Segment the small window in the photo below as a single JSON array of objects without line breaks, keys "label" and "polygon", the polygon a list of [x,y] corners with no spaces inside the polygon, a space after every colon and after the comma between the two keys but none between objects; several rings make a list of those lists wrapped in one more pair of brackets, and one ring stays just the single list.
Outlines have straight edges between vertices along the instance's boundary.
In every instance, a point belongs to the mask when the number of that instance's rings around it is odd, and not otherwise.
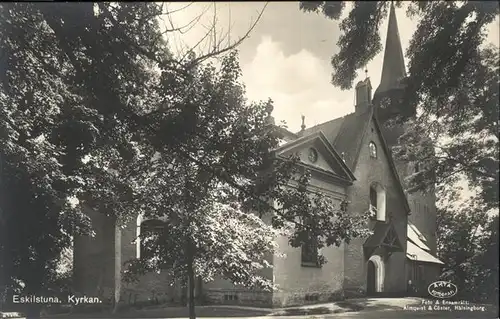
[{"label": "small window", "polygon": [[372,158],[377,158],[377,148],[374,142],[370,142],[369,145],[369,150],[371,159]]},{"label": "small window", "polygon": [[377,206],[377,192],[374,187],[370,187],[370,203],[372,206],[376,208]]},{"label": "small window", "polygon": [[309,239],[307,243],[303,244],[301,248],[301,260],[302,264],[310,265],[313,266],[317,266],[318,264],[318,248],[317,244],[315,240],[311,238],[312,239]]},{"label": "small window", "polygon": [[379,221],[386,222],[386,196],[384,188],[377,183],[375,183],[370,186],[369,194],[370,200],[369,209],[371,217]]}]

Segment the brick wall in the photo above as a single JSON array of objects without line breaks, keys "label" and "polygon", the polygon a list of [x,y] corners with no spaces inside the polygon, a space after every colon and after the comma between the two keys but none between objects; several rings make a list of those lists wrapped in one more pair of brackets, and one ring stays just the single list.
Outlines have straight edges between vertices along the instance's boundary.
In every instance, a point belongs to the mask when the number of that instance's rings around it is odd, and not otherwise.
[{"label": "brick wall", "polygon": [[[373,123],[372,122],[364,136],[355,170],[355,175],[357,179],[352,187],[348,187],[348,194],[350,202],[349,211],[353,214],[358,214],[364,212],[368,209],[370,201],[369,196],[370,185],[374,182],[380,183],[385,188],[386,196],[386,217],[392,216],[392,220],[399,238],[404,249],[406,248],[406,232],[407,216],[404,207],[404,199],[398,189],[398,182],[391,172],[389,164],[388,155],[384,153],[381,142]],[[366,261],[369,256],[364,256],[363,244],[366,239],[356,239],[346,246],[345,251],[345,274],[344,285],[347,295],[355,296],[363,293],[366,289]],[[387,288],[398,288],[398,281],[402,281],[404,286],[404,269],[405,265],[404,258],[393,255],[389,261],[389,267],[402,270],[403,275],[402,277],[395,272],[388,272],[386,267],[386,281],[388,284]],[[377,159],[370,158],[369,149],[368,145],[371,140],[377,145]],[[357,154],[347,154],[354,157]]]},{"label": "brick wall", "polygon": [[385,271],[386,275],[384,285],[384,290],[388,292],[395,293],[400,293],[404,295],[406,291],[406,282],[407,282],[405,270],[406,254],[405,252],[395,252],[388,258],[385,264]]},{"label": "brick wall", "polygon": [[[441,269],[439,264],[427,263],[411,261],[412,260],[407,259],[406,264],[407,262],[407,273],[406,271],[407,281],[411,279],[414,285],[416,285],[420,295],[429,297],[427,289],[429,285],[434,282],[438,280]],[[421,282],[417,282],[414,277],[418,267],[423,267],[423,276]]]},{"label": "brick wall", "polygon": [[[428,245],[434,255],[436,252],[436,196],[434,191],[429,191],[427,192],[417,192],[408,194],[408,200],[412,213],[409,217],[409,221],[413,223],[428,240]],[[406,187],[407,182],[406,178],[410,175],[415,173],[416,163],[412,163],[396,162],[397,170],[401,180]],[[401,127],[399,130],[393,132],[394,135],[400,134],[404,131]],[[396,135],[393,140],[398,137]]]},{"label": "brick wall", "polygon": [[436,254],[436,206],[435,194],[424,194],[420,192],[413,194],[409,194],[408,198],[412,213],[409,217],[410,222],[412,222],[427,239],[427,244],[433,254]]}]

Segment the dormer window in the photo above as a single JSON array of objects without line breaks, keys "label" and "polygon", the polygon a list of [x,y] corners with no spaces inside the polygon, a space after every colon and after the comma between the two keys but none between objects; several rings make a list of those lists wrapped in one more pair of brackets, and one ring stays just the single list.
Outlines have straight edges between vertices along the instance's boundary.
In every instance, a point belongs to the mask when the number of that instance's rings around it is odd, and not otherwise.
[{"label": "dormer window", "polygon": [[371,159],[372,158],[377,158],[377,148],[374,142],[370,142],[369,145],[369,150]]}]

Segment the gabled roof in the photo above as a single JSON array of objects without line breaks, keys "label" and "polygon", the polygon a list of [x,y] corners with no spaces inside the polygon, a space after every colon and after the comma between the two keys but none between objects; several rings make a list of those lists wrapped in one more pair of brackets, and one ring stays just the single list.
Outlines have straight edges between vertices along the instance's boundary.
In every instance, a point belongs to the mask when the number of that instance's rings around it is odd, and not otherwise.
[{"label": "gabled roof", "polygon": [[369,255],[379,246],[387,246],[389,249],[394,250],[402,251],[403,249],[401,242],[397,233],[392,223],[376,222],[373,233],[365,242],[363,246],[367,251]]},{"label": "gabled roof", "polygon": [[422,249],[410,241],[407,241],[407,248],[406,255],[408,259],[418,262],[423,262],[439,264],[444,264],[442,261],[432,255],[428,252]]},{"label": "gabled roof", "polygon": [[329,142],[341,156],[343,155],[346,165],[353,171],[354,171],[363,137],[372,115],[372,109],[368,109],[363,112],[355,112],[347,115],[315,126],[307,129],[302,133],[304,136],[321,131]]},{"label": "gabled roof", "polygon": [[282,127],[278,127],[278,131],[282,136],[285,140],[289,140],[298,138],[298,136],[297,134],[290,131],[286,128]]},{"label": "gabled roof", "polygon": [[430,253],[430,248],[424,243],[427,241],[425,237],[420,232],[417,227],[410,222],[408,220],[407,235],[407,239],[420,248]]},{"label": "gabled roof", "polygon": [[345,160],[346,165],[354,172],[356,167],[364,136],[367,130],[370,125],[370,121],[373,120],[376,129],[380,138],[383,149],[388,159],[388,163],[395,179],[398,185],[399,192],[404,199],[405,210],[410,213],[410,207],[408,203],[406,194],[403,188],[403,185],[397,171],[395,164],[383,133],[374,112],[374,108],[371,107],[366,110],[352,113],[340,118],[335,119],[315,126],[307,129],[300,133],[304,136],[318,132],[323,132],[324,135],[334,148]]},{"label": "gabled roof", "polygon": [[407,228],[407,248],[406,255],[408,259],[419,262],[425,262],[439,264],[445,264],[437,258],[432,254],[430,248],[424,243],[428,241],[427,240],[414,224],[408,221]]},{"label": "gabled roof", "polygon": [[352,171],[346,164],[340,155],[335,149],[329,141],[322,131],[317,131],[298,138],[276,148],[273,153],[277,154],[281,154],[291,149],[298,147],[298,146],[315,140],[322,145],[330,160],[334,162],[341,170],[341,176],[347,181],[352,182],[356,179]]},{"label": "gabled roof", "polygon": [[376,117],[373,111],[372,116],[375,128],[377,131],[381,140],[381,145],[385,153],[388,160],[388,163],[395,179],[398,187],[397,187],[401,195],[404,199],[403,202],[408,214],[411,214],[411,209],[409,205],[407,195],[404,189],[403,184],[400,178],[391,152],[389,148],[386,140],[380,126],[379,122]]}]

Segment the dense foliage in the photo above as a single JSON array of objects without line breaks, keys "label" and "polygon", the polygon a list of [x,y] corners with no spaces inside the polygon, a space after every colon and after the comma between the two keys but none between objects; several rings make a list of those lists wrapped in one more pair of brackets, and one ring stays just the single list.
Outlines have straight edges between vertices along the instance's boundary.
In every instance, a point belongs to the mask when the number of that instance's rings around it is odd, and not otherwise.
[{"label": "dense foliage", "polygon": [[[419,22],[405,54],[408,60],[408,76],[405,80],[406,87],[404,97],[398,103],[417,106],[418,117],[414,119],[400,118],[408,124],[407,133],[400,138],[401,148],[394,154],[402,160],[422,163],[420,172],[409,178],[410,191],[424,190],[437,184],[439,192],[447,189],[445,185],[453,184],[456,180],[465,176],[470,185],[479,189],[479,197],[489,208],[497,207],[499,199],[498,187],[499,179],[498,129],[499,91],[498,48],[490,48],[485,43],[487,27],[499,16],[499,3],[486,1],[417,1],[409,2],[395,1],[396,6],[407,5],[407,13]],[[381,23],[387,16],[390,2],[382,1],[366,2],[358,1],[353,3],[348,14],[340,22],[341,35],[338,42],[339,50],[332,58],[332,83],[344,89],[352,88],[356,72],[370,61],[382,50]],[[300,10],[320,13],[331,19],[340,20],[347,2],[300,2]]]},{"label": "dense foliage", "polygon": [[[235,52],[226,56],[220,69],[199,62],[224,51],[212,51],[203,56],[174,57],[168,49],[169,34],[160,28],[157,17],[162,14],[160,5],[153,3],[4,3],[0,5],[0,144],[1,168],[0,182],[1,290],[11,288],[14,282],[21,282],[25,293],[40,293],[47,290],[50,278],[57,278],[55,265],[74,235],[92,233],[89,218],[82,212],[84,206],[108,215],[123,223],[135,219],[140,212],[147,218],[164,218],[169,236],[150,244],[158,249],[137,268],[132,265],[131,272],[168,266],[173,274],[210,280],[216,273],[241,285],[271,288],[269,283],[257,273],[265,264],[265,256],[274,251],[273,236],[277,230],[287,231],[292,245],[297,247],[312,237],[322,246],[335,245],[366,234],[363,215],[357,218],[346,215],[346,207],[320,195],[308,197],[309,174],[296,170],[297,158],[278,158],[271,152],[280,142],[279,129],[271,123],[272,102],[250,103],[244,98],[244,88],[239,81],[240,71]],[[257,217],[270,218],[272,229]]]},{"label": "dense foliage", "polygon": [[[404,123],[406,130],[399,140],[399,146],[393,149],[396,159],[418,164],[406,181],[408,192],[435,190],[440,203],[445,205],[438,212],[437,236],[439,257],[444,263],[442,278],[457,284],[460,298],[479,301],[498,302],[498,272],[499,134],[499,47],[491,47],[485,42],[487,28],[499,15],[499,3],[484,1],[414,1],[410,2],[394,1],[397,6],[407,5],[407,13],[418,21],[416,30],[406,51],[408,75],[404,81],[405,89],[400,100],[391,101],[399,106],[410,105],[417,107],[417,117],[401,117],[388,125]],[[351,88],[357,71],[365,65],[382,50],[380,23],[386,19],[390,3],[383,1],[366,2],[356,1],[340,24],[341,35],[338,42],[339,50],[332,58],[332,84],[345,89]],[[319,13],[331,19],[340,20],[347,2],[300,2],[300,10]],[[469,202],[457,208],[457,203],[460,199],[457,181],[464,179],[478,193]]]},{"label": "dense foliage", "polygon": [[438,245],[439,257],[444,263],[442,278],[457,284],[459,297],[464,299],[492,303],[498,303],[498,279],[499,225],[498,216],[491,217],[484,213],[484,207],[478,206],[473,201],[461,207],[459,211],[439,210],[438,215]]}]

